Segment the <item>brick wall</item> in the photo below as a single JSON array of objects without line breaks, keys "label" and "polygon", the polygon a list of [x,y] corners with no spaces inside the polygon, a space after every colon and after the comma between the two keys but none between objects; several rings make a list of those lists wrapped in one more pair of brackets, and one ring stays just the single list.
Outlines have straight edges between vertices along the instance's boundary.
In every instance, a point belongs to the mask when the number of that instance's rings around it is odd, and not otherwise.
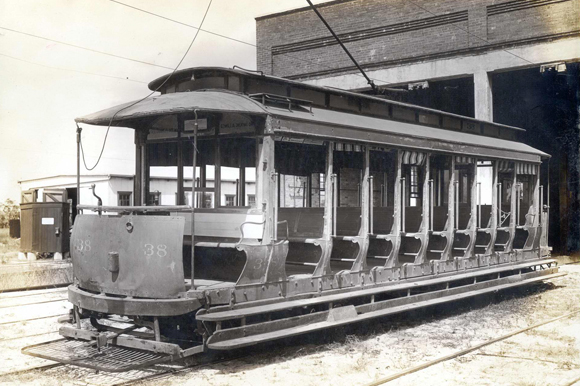
[{"label": "brick wall", "polygon": [[[366,68],[378,68],[406,62],[446,56],[463,55],[482,49],[492,49],[497,46],[523,44],[536,40],[561,37],[580,32],[580,0],[518,0],[499,3],[493,0],[443,0],[435,2],[427,0],[415,0],[411,3],[404,0],[339,0],[316,6],[357,60]],[[311,9],[303,8],[298,10],[257,18],[258,69],[277,76],[297,78],[320,77],[332,74],[355,72],[353,65]]]}]

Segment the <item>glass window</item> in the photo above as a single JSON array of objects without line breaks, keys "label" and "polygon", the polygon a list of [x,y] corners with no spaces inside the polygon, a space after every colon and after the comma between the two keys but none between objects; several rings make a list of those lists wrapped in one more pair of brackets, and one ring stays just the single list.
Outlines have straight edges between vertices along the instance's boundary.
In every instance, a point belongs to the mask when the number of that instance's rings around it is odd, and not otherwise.
[{"label": "glass window", "polygon": [[161,193],[158,191],[154,191],[156,192],[150,192],[148,196],[147,204],[150,206],[157,206],[161,205]]},{"label": "glass window", "polygon": [[226,194],[225,197],[225,206],[235,206],[235,200],[236,196],[234,195],[230,195]]},{"label": "glass window", "polygon": [[247,197],[247,205],[253,207],[257,206],[256,205],[256,198],[255,194],[248,194]]},{"label": "glass window", "polygon": [[118,192],[118,206],[131,206],[131,200],[132,192]]},{"label": "glass window", "polygon": [[325,201],[325,189],[326,177],[324,173],[313,173],[311,176],[311,192],[310,190],[311,198],[311,207],[324,207]]}]

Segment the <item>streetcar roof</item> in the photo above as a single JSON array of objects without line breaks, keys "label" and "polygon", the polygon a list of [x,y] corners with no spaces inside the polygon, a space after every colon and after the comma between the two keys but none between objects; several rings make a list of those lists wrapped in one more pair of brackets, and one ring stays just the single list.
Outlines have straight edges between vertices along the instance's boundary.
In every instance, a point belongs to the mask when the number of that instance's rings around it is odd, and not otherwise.
[{"label": "streetcar roof", "polygon": [[453,131],[410,123],[359,115],[313,107],[310,111],[296,109],[292,110],[267,106],[268,112],[276,118],[274,132],[282,134],[315,136],[337,140],[352,141],[362,141],[368,143],[374,143],[378,146],[387,146],[411,148],[437,152],[458,153],[465,155],[488,157],[533,162],[540,162],[541,158],[550,157],[550,155],[520,142],[457,131]]},{"label": "streetcar roof", "polygon": [[521,142],[404,122],[315,107],[289,109],[278,106],[264,105],[246,95],[225,90],[205,90],[158,95],[135,104],[131,102],[120,105],[77,119],[81,123],[130,127],[142,126],[141,119],[194,112],[235,113],[264,116],[269,115],[274,117],[273,129],[275,133],[293,135],[373,143],[380,145],[421,149],[442,152],[447,152],[478,156],[537,162],[549,155]]},{"label": "streetcar roof", "polygon": [[173,114],[192,113],[196,110],[207,112],[232,113],[242,113],[256,115],[264,115],[268,113],[261,104],[243,95],[225,90],[203,90],[199,91],[158,95],[139,101],[132,101],[75,119],[76,122],[97,125],[106,125],[128,127],[138,126],[138,120],[158,116]]}]

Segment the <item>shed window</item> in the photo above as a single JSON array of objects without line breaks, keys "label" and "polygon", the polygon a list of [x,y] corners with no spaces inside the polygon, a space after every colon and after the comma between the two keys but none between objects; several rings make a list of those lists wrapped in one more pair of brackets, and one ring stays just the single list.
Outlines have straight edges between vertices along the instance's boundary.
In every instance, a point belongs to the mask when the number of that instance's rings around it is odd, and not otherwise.
[{"label": "shed window", "polygon": [[131,204],[131,200],[132,192],[118,192],[118,206],[130,206]]},{"label": "shed window", "polygon": [[157,206],[161,205],[161,193],[158,191],[154,191],[156,192],[151,192],[149,193],[147,202],[149,206]]},{"label": "shed window", "polygon": [[235,200],[236,196],[234,195],[230,195],[226,194],[225,197],[225,206],[235,206]]}]

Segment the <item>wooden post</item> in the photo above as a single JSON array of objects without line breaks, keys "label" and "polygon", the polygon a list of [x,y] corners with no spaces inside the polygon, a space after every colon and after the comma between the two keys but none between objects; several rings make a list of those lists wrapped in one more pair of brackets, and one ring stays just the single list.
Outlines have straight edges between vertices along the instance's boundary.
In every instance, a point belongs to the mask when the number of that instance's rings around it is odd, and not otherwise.
[{"label": "wooden post", "polygon": [[[274,160],[275,142],[273,136],[265,135],[261,140],[259,147],[259,153],[257,169],[257,177],[256,200],[258,208],[262,211],[265,217],[265,232],[262,240],[262,244],[271,244],[274,229],[274,215],[273,211],[274,205],[274,200],[276,197],[275,187],[273,181],[275,170]],[[266,121],[266,126],[265,131],[270,132],[269,126],[271,126],[271,119],[269,116]]]},{"label": "wooden post", "polygon": [[333,216],[334,202],[335,198],[333,188],[334,190],[333,173],[333,142],[328,142],[327,145],[326,166],[325,187],[324,221],[323,238],[330,241],[333,231],[334,233],[334,214]]},{"label": "wooden post", "polygon": [[360,184],[360,188],[361,218],[361,227],[360,236],[367,235],[369,231],[369,188],[370,166],[370,150],[369,146],[365,146],[363,173],[362,183]]},{"label": "wooden post", "polygon": [[135,166],[134,189],[134,205],[137,206],[146,204],[146,199],[147,198],[143,197],[144,189],[143,183],[144,177],[144,143],[146,138],[144,138],[143,132],[136,128],[134,132],[135,152]]}]

